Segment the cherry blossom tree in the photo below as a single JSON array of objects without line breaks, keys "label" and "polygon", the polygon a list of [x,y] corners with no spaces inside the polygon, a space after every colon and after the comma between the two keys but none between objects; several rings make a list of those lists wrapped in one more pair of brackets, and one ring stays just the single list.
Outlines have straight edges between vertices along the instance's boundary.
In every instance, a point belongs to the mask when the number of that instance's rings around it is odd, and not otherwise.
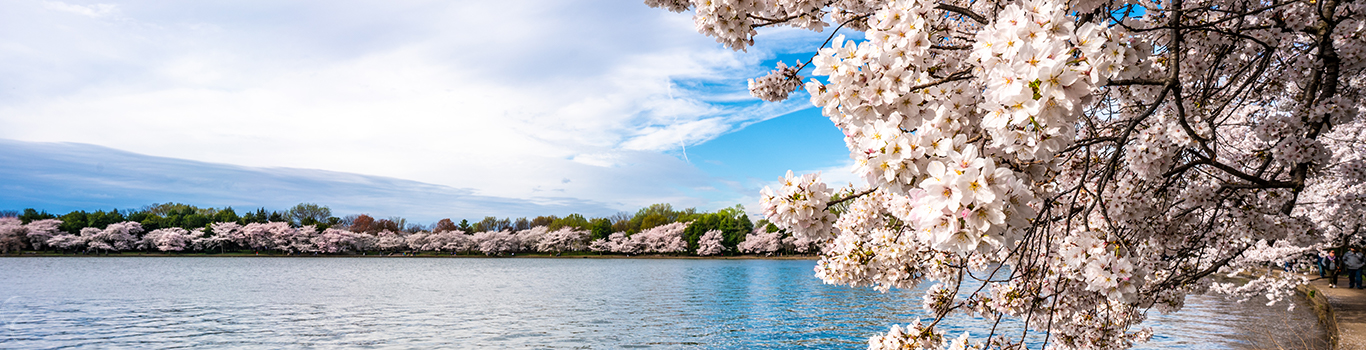
[{"label": "cherry blossom tree", "polygon": [[223,253],[227,245],[232,243],[232,237],[240,230],[242,226],[234,222],[218,222],[210,224],[209,230],[213,234],[203,234],[193,237],[191,243],[193,248],[202,251],[208,251],[214,249],[218,249],[220,253]]},{"label": "cherry blossom tree", "polygon": [[703,256],[718,255],[724,252],[726,247],[722,244],[723,236],[722,230],[710,230],[705,232],[698,242],[697,255]]},{"label": "cherry blossom tree", "polygon": [[684,232],[691,222],[676,222],[650,228],[630,236],[625,232],[616,232],[605,238],[592,241],[588,246],[589,250],[601,252],[610,252],[631,255],[646,253],[679,253],[687,251],[687,243],[684,237]]},{"label": "cherry blossom tree", "polygon": [[406,242],[408,249],[415,251],[425,251],[430,241],[431,232],[424,231],[420,231],[407,235]]},{"label": "cherry blossom tree", "polygon": [[292,253],[315,253],[319,252],[318,248],[313,244],[312,240],[318,236],[319,232],[316,225],[305,225],[292,231],[292,233],[289,237],[288,251]]},{"label": "cherry blossom tree", "polygon": [[1366,245],[1366,236],[1363,231],[1366,227],[1366,182],[1359,181],[1366,172],[1366,127],[1361,123],[1338,126],[1327,138],[1354,146],[1334,148],[1332,158],[1340,162],[1337,166],[1324,170],[1332,175],[1323,179],[1321,183],[1308,187],[1303,195],[1302,208],[1298,208],[1298,213],[1308,216],[1317,229],[1324,234],[1326,242],[1333,245]]},{"label": "cherry blossom tree", "polygon": [[231,237],[237,234],[242,229],[242,225],[235,222],[216,222],[209,225],[210,231],[216,236]]},{"label": "cherry blossom tree", "polygon": [[13,217],[0,217],[0,253],[18,252],[24,248],[28,229],[24,226],[19,218]]},{"label": "cherry blossom tree", "polygon": [[645,252],[647,248],[640,239],[633,239],[634,235],[628,236],[626,232],[614,232],[606,238],[593,241],[590,245],[590,250],[601,252],[610,252],[631,255],[635,255]]},{"label": "cherry blossom tree", "polygon": [[[86,227],[79,230],[80,244],[87,247],[87,251],[91,250],[95,250],[96,252],[112,250],[114,248],[107,243],[96,240],[96,237],[101,235],[103,230],[95,227]],[[73,242],[61,242],[67,244],[72,244]],[[67,239],[62,240],[66,241]]]},{"label": "cherry blossom tree", "polygon": [[473,250],[474,246],[471,236],[457,229],[449,229],[434,233],[429,236],[426,244],[422,250],[429,251],[439,251],[455,253]]},{"label": "cherry blossom tree", "polygon": [[272,250],[276,250],[287,253],[301,252],[307,249],[302,242],[307,242],[307,233],[292,227],[286,222],[270,222],[266,223],[257,223],[249,224],[243,228],[253,240],[260,240],[251,243],[255,249]]},{"label": "cherry blossom tree", "polygon": [[589,250],[596,252],[612,252],[618,243],[626,238],[625,232],[618,231],[611,234],[607,237],[591,241],[589,245]]},{"label": "cherry blossom tree", "polygon": [[138,241],[137,234],[144,231],[140,223],[131,221],[108,224],[104,229],[100,229],[91,227],[83,228],[81,234],[88,249],[98,252],[121,251],[130,250],[135,248]]},{"label": "cherry blossom tree", "polygon": [[407,241],[402,232],[399,232],[387,230],[383,230],[374,236],[378,239],[376,246],[379,250],[393,252],[407,247]]},{"label": "cherry blossom tree", "polygon": [[764,226],[760,226],[755,228],[751,233],[747,234],[745,240],[740,243],[737,248],[741,253],[761,254],[770,255],[779,251],[782,249],[782,231],[767,232]]},{"label": "cherry blossom tree", "polygon": [[629,238],[636,245],[642,247],[644,252],[651,253],[678,253],[687,251],[687,243],[684,239],[684,232],[690,223],[688,222],[676,222],[651,228],[630,236]]},{"label": "cherry blossom tree", "polygon": [[819,252],[822,241],[820,240],[805,236],[790,236],[782,238],[782,245],[784,250],[789,250],[798,253],[806,254],[807,253]]},{"label": "cherry blossom tree", "polygon": [[284,223],[250,223],[230,232],[230,234],[234,243],[239,246],[259,251],[273,249],[275,246],[272,232],[272,228],[279,229],[279,225]]},{"label": "cherry blossom tree", "polygon": [[581,251],[588,248],[587,241],[590,235],[589,231],[577,229],[570,226],[566,226],[557,230],[548,232],[544,234],[536,245],[535,250],[539,252],[555,253],[557,254],[568,251]]},{"label": "cherry blossom tree", "polygon": [[538,251],[537,247],[550,231],[548,226],[537,226],[515,232],[517,239],[522,246],[518,249],[521,251]]},{"label": "cherry blossom tree", "polygon": [[324,230],[310,240],[318,252],[329,254],[341,253],[354,250],[356,245],[356,238],[357,234],[349,231],[335,228],[329,228]]},{"label": "cherry blossom tree", "polygon": [[[679,12],[693,10],[697,29],[733,50],[752,46],[759,28],[787,26],[830,33],[813,57],[749,82],[753,95],[767,101],[783,100],[799,86],[845,136],[845,143],[867,188],[837,192],[824,187],[818,175],[786,176],[776,189],[764,189],[761,202],[767,219],[796,236],[827,242],[816,272],[825,282],[888,289],[932,283],[923,303],[935,319],[896,327],[870,341],[870,348],[1003,348],[1124,349],[1148,338],[1152,331],[1141,326],[1148,310],[1176,311],[1189,294],[1212,290],[1279,299],[1302,280],[1286,275],[1264,275],[1238,288],[1205,277],[1260,266],[1306,249],[1356,239],[1364,188],[1362,88],[1366,81],[1366,3],[1337,0],[1134,0],[852,1],[646,0],[649,5]],[[950,335],[938,327],[947,316],[965,313],[988,320],[1021,319],[1029,332]],[[821,78],[804,81],[803,72]]]},{"label": "cherry blossom tree", "polygon": [[58,234],[61,221],[56,219],[45,219],[32,221],[24,225],[27,238],[31,247],[36,250],[43,250],[47,245],[47,241]]},{"label": "cherry blossom tree", "polygon": [[356,251],[364,252],[373,250],[377,248],[380,239],[374,235],[358,231],[347,230],[355,234],[353,236],[355,252]]},{"label": "cherry blossom tree", "polygon": [[[55,235],[46,242],[48,246],[65,251],[70,251],[79,250],[85,247],[86,243],[86,239],[85,236],[66,234],[61,234]],[[90,228],[97,231],[99,229]]]},{"label": "cherry blossom tree", "polygon": [[472,240],[475,246],[478,250],[486,255],[493,256],[499,256],[506,254],[513,253],[521,249],[521,244],[516,235],[507,229],[502,231],[489,231],[479,232],[473,235]]},{"label": "cherry blossom tree", "polygon": [[143,249],[154,249],[165,252],[168,251],[182,251],[189,245],[192,239],[191,232],[182,228],[173,227],[154,230],[145,234],[138,244],[138,248]]}]

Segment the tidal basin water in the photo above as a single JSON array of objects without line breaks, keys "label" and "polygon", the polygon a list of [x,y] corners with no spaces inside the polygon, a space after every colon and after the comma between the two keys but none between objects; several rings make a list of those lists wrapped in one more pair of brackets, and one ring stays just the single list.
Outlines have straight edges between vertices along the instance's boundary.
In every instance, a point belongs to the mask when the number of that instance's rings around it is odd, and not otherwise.
[{"label": "tidal basin water", "polygon": [[[795,260],[344,258],[55,257],[51,258],[0,258],[0,349],[86,348],[546,348],[690,348],[723,349],[780,348],[865,348],[868,337],[923,315],[918,290],[879,293],[870,289],[825,285],[813,276],[814,260]],[[1227,349],[1276,348],[1268,344],[1289,343],[1285,348],[1310,348],[1323,336],[1307,306],[1288,313],[1283,305],[1264,307],[1261,302],[1235,304],[1218,297],[1192,297],[1182,313],[1149,317],[1158,334],[1141,348]],[[955,336],[964,330],[982,336],[991,324],[964,318],[942,328]]]}]

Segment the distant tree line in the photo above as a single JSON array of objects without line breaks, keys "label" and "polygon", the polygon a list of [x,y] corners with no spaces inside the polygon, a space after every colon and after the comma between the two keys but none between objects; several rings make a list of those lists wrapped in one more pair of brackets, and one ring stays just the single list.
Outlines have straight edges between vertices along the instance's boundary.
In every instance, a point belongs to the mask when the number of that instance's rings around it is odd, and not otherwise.
[{"label": "distant tree line", "polygon": [[531,252],[560,253],[577,251],[627,255],[652,253],[686,255],[813,253],[818,242],[801,241],[763,220],[753,223],[740,205],[711,212],[701,212],[693,208],[676,210],[669,204],[653,204],[634,213],[622,212],[606,217],[590,218],[578,214],[512,218],[486,217],[478,221],[442,219],[427,226],[399,217],[376,218],[364,213],[336,218],[328,207],[306,202],[283,211],[269,211],[263,208],[239,214],[232,208],[204,208],[178,203],[148,205],[137,210],[77,211],[56,215],[30,208],[22,211],[0,211],[0,252],[8,253],[23,250],[101,253],[124,251],[198,251],[222,253],[232,251],[327,254],[440,252],[497,255]]},{"label": "distant tree line", "polygon": [[0,212],[0,217],[10,216],[19,218],[24,225],[36,220],[55,219],[62,221],[59,230],[72,234],[77,234],[84,228],[104,228],[110,224],[132,221],[138,223],[146,230],[177,227],[186,229],[207,228],[209,224],[217,222],[233,222],[243,225],[254,223],[284,222],[296,227],[315,225],[323,229],[342,223],[341,219],[332,216],[329,208],[309,203],[299,204],[286,211],[268,211],[262,208],[239,215],[231,206],[223,209],[201,208],[181,203],[150,204],[140,209],[122,211],[115,209],[108,211],[101,210],[90,212],[79,210],[58,216],[31,208],[18,212],[12,211]]}]

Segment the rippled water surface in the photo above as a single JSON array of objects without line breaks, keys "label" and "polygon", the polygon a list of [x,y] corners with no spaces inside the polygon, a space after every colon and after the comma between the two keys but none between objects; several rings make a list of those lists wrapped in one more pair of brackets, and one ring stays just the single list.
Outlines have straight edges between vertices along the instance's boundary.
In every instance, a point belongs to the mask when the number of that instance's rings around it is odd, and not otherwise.
[{"label": "rippled water surface", "polygon": [[[863,348],[870,336],[921,315],[918,291],[894,291],[887,293],[822,284],[812,273],[814,261],[796,260],[548,259],[335,258],[61,258],[0,258],[0,348],[493,348]],[[1282,305],[1234,304],[1216,298],[1194,297],[1182,313],[1152,317],[1159,334],[1143,348],[1234,349],[1269,347],[1264,340],[1321,339],[1312,316],[1303,310],[1287,313]],[[985,334],[988,323],[962,319],[944,330]]]}]

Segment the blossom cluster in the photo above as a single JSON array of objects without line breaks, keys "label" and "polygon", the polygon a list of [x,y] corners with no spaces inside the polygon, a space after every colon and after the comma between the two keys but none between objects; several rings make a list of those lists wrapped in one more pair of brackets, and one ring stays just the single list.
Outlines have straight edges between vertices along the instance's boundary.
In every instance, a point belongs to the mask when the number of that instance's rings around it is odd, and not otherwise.
[{"label": "blossom cluster", "polygon": [[[732,49],[742,50],[753,44],[752,37],[757,34],[756,27],[770,24],[796,27],[820,31],[827,25],[823,20],[827,13],[823,9],[825,2],[808,0],[785,1],[731,0],[645,0],[646,5],[662,8],[676,12],[681,12],[693,7],[696,11],[694,17],[697,29],[702,34],[713,37],[719,42]],[[848,13],[835,13],[836,17],[845,17]],[[861,1],[841,0],[843,2],[858,3]]]},{"label": "blossom cluster", "polygon": [[1143,284],[1143,273],[1135,273],[1135,267],[1124,254],[1118,254],[1126,250],[1116,241],[1107,241],[1105,237],[1094,231],[1088,231],[1073,235],[1067,236],[1061,246],[1060,254],[1053,268],[1066,277],[1084,284],[1086,290],[1103,293],[1108,299],[1129,302],[1137,301],[1136,287]]},{"label": "blossom cluster", "polygon": [[826,211],[832,193],[826,184],[820,180],[820,174],[807,174],[796,178],[789,170],[781,186],[776,190],[766,186],[761,193],[761,206],[765,215],[777,225],[791,232],[794,236],[821,239],[830,236],[831,226],[836,218],[833,214]]},{"label": "blossom cluster", "polygon": [[755,79],[750,79],[748,83],[751,94],[763,100],[773,102],[786,100],[791,92],[801,87],[803,77],[797,74],[799,67],[790,67],[782,62],[778,62],[776,69],[769,74],[763,77]]},{"label": "blossom cluster", "polygon": [[[753,95],[767,101],[785,98],[801,67],[812,67],[805,86],[813,104],[841,131],[856,173],[868,187],[836,192],[820,183],[819,174],[783,177],[781,186],[762,190],[763,215],[796,238],[819,243],[822,256],[815,273],[826,282],[888,290],[935,282],[923,301],[939,320],[959,311],[988,318],[1015,317],[1052,334],[1049,346],[1061,349],[1123,349],[1153,335],[1141,326],[1147,311],[1176,312],[1190,293],[1215,292],[1278,303],[1302,280],[1278,275],[1258,276],[1242,286],[1217,283],[1206,276],[1252,271],[1248,268],[1290,261],[1320,249],[1366,243],[1366,118],[1362,118],[1366,87],[1366,4],[1330,2],[1249,3],[1226,0],[1188,0],[1183,2],[1083,0],[962,1],[950,0],[831,1],[651,0],[646,4],[679,12],[694,8],[697,30],[738,51],[749,47],[762,28],[783,25],[820,31],[835,26],[863,31],[861,40],[849,40],[837,32],[807,63],[780,66],[767,76],[750,81]],[[952,341],[932,323],[915,322],[870,339],[870,348],[1028,348],[1028,336],[1012,340],[988,333],[985,342]],[[784,245],[777,234],[755,231],[746,248]],[[946,293],[972,280],[983,286],[976,291]]]},{"label": "blossom cluster", "polygon": [[1140,71],[1134,67],[1143,59],[1142,50],[1130,49],[1115,39],[1121,36],[1118,30],[1088,22],[1077,29],[1063,3],[1038,0],[1008,5],[999,13],[996,21],[977,33],[971,58],[977,60],[985,73],[981,77],[985,82],[980,109],[986,112],[980,125],[991,137],[993,145],[1021,160],[1048,159],[1074,139],[1075,122],[1097,85],[1113,78],[1128,77]]}]

